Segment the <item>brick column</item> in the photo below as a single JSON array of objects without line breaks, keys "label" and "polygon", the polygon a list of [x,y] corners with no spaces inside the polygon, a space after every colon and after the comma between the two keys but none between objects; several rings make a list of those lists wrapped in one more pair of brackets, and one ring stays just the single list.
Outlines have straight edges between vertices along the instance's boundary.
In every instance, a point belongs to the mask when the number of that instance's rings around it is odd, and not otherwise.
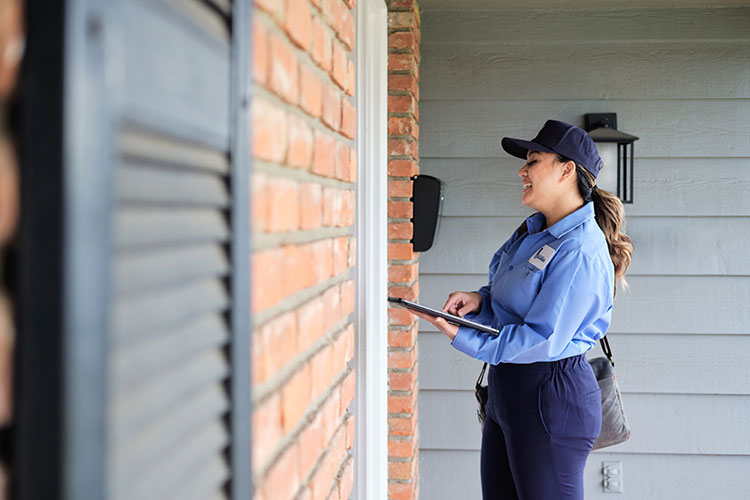
[{"label": "brick column", "polygon": [[348,408],[355,395],[356,379],[350,363],[353,356],[354,330],[352,320],[355,292],[352,270],[357,255],[353,231],[355,219],[356,155],[353,142],[356,132],[356,110],[354,105],[355,69],[351,56],[354,47],[355,25],[353,15],[354,0],[255,0],[253,19],[253,77],[255,88],[252,110],[253,164],[251,201],[252,223],[252,290],[253,478],[256,500],[348,499],[353,486],[353,459],[354,419]]},{"label": "brick column", "polygon": [[[412,299],[418,297],[418,254],[412,252],[412,204],[410,199],[412,192],[412,177],[418,173],[418,128],[420,14],[416,2],[412,0],[389,0],[388,116],[389,188],[388,217],[389,295]],[[392,308],[389,312],[389,497],[394,500],[418,499],[417,373],[417,323],[411,315],[403,309]]]}]

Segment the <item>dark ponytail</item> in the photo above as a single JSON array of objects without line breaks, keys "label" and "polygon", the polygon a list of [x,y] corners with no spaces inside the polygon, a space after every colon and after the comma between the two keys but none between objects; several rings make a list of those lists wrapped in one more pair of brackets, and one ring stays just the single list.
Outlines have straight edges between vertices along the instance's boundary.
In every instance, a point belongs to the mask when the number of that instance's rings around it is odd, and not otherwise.
[{"label": "dark ponytail", "polygon": [[[578,188],[579,193],[586,202],[593,201],[594,205],[595,218],[607,241],[610,256],[614,266],[615,276],[615,282],[620,281],[624,287],[628,287],[625,274],[631,262],[633,247],[632,241],[625,233],[625,218],[623,205],[619,198],[612,193],[599,189],[595,184],[595,177],[580,165],[576,165]],[[564,162],[571,161],[558,155],[558,161]]]}]

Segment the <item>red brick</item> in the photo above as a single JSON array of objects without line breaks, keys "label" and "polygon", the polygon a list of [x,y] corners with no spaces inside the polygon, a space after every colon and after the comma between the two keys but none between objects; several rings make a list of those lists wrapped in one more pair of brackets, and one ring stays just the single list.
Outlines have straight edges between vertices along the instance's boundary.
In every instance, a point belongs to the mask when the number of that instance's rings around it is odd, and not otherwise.
[{"label": "red brick", "polygon": [[413,203],[410,201],[388,201],[388,216],[392,218],[409,218],[413,217]]},{"label": "red brick", "polygon": [[[407,177],[412,177],[418,173],[418,168],[415,160],[411,160],[393,159],[388,162],[388,173],[390,176]],[[389,183],[394,181],[390,180]]]},{"label": "red brick", "polygon": [[413,12],[404,12],[399,11],[395,12],[388,12],[388,29],[403,28],[411,28],[416,26],[416,21]]},{"label": "red brick", "polygon": [[416,316],[412,315],[407,309],[403,308],[389,308],[388,313],[389,325],[393,326],[398,325],[412,325],[416,320]]},{"label": "red brick", "polygon": [[333,353],[333,345],[327,342],[315,355],[311,360],[312,372],[313,395],[313,399],[320,397],[329,387],[331,380],[329,376],[329,367],[332,361]]},{"label": "red brick", "polygon": [[324,404],[319,413],[321,415],[323,424],[323,431],[325,438],[325,442],[328,443],[332,438],[337,430],[339,421],[340,399],[340,390],[334,390]]},{"label": "red brick", "polygon": [[250,187],[251,185],[251,226],[254,231],[265,232],[268,230],[268,221],[270,214],[270,200],[268,184],[268,179],[265,174],[254,172],[251,176]]},{"label": "red brick", "polygon": [[333,274],[333,240],[329,239],[323,239],[310,244],[312,253],[310,262],[308,264],[313,269],[314,277],[314,283],[320,283],[330,278]]},{"label": "red brick", "polygon": [[349,244],[349,256],[348,267],[352,267],[356,266],[357,262],[357,242],[356,237],[351,236]]},{"label": "red brick", "polygon": [[333,242],[333,276],[338,275],[344,272],[348,269],[348,260],[349,242],[347,237],[338,237]]},{"label": "red brick", "polygon": [[402,285],[390,286],[388,293],[391,296],[403,298],[409,300],[416,300],[416,298],[419,294],[419,283],[415,282],[414,284],[408,285]]},{"label": "red brick", "polygon": [[348,83],[348,76],[349,60],[345,49],[339,42],[333,42],[333,66],[331,75],[335,83],[343,90],[345,90]]},{"label": "red brick", "polygon": [[315,283],[313,266],[309,265],[312,261],[312,254],[310,245],[288,245],[284,247],[284,267],[282,280],[286,297],[309,287]]},{"label": "red brick", "polygon": [[417,428],[417,418],[416,412],[409,417],[388,417],[388,427],[390,435],[411,435],[415,433]]},{"label": "red brick", "polygon": [[342,315],[348,315],[354,311],[355,295],[355,289],[354,282],[350,280],[341,283],[341,311]]},{"label": "red brick", "polygon": [[396,457],[404,458],[408,458],[412,456],[414,450],[415,440],[408,438],[404,439],[389,439],[388,444],[389,456]]},{"label": "red brick", "polygon": [[[408,348],[414,346],[417,340],[418,330],[416,326],[407,330],[390,330],[388,333],[388,345],[392,347],[403,347]],[[392,310],[404,310],[404,308],[395,308]],[[411,319],[415,316],[410,315]],[[407,323],[411,325],[411,322]]]},{"label": "red brick", "polygon": [[255,5],[260,9],[265,11],[269,13],[274,17],[276,21],[282,21],[284,17],[284,3],[277,0],[255,0]]},{"label": "red brick", "polygon": [[269,190],[269,196],[270,200],[268,229],[272,232],[280,232],[296,230],[299,226],[299,184],[293,180],[282,178],[269,178],[267,185]]},{"label": "red brick", "polygon": [[338,37],[346,46],[350,51],[354,49],[354,40],[355,34],[354,19],[352,13],[347,9],[342,7],[340,10],[339,23]]},{"label": "red brick", "polygon": [[354,191],[348,190],[344,190],[342,196],[342,204],[341,219],[338,225],[340,227],[346,227],[353,226],[355,221],[355,196]]},{"label": "red brick", "polygon": [[355,441],[355,430],[356,432],[355,424],[355,420],[350,414],[347,419],[346,428],[346,437],[347,435],[346,444],[346,448],[349,450],[353,448]]},{"label": "red brick", "polygon": [[[334,343],[334,350],[332,364],[333,371],[332,373],[333,377],[331,378],[338,376],[345,368],[348,362],[352,358],[353,352],[353,325],[350,324],[336,339]],[[348,406],[348,403],[344,401],[344,406]],[[340,416],[344,411],[339,411]]]},{"label": "red brick", "polygon": [[414,74],[388,74],[388,91],[406,91],[411,92],[415,99],[419,100],[419,89],[418,80]]},{"label": "red brick", "polygon": [[255,327],[251,332],[251,382],[254,384],[258,384],[267,379],[266,357],[266,346],[261,334],[261,330]]},{"label": "red brick", "polygon": [[388,95],[388,113],[413,113],[417,107],[417,103],[413,96],[409,95]]},{"label": "red brick", "polygon": [[314,130],[314,149],[312,171],[315,174],[327,177],[333,177],[335,172],[335,162],[336,140],[330,135],[322,131]]},{"label": "red brick", "polygon": [[416,349],[411,349],[409,350],[389,351],[388,355],[389,361],[388,365],[389,369],[400,369],[407,370],[413,367],[417,358]]},{"label": "red brick", "polygon": [[389,135],[404,136],[410,136],[418,140],[419,131],[419,127],[413,117],[390,117],[388,120],[388,131]]},{"label": "red brick", "polygon": [[260,404],[254,406],[252,424],[252,454],[253,465],[255,469],[260,469],[273,454],[282,436],[281,415],[281,399],[279,394],[276,393],[271,395]]},{"label": "red brick", "polygon": [[395,180],[391,179],[388,183],[388,197],[412,197],[412,180]]},{"label": "red brick", "polygon": [[411,139],[393,138],[388,138],[388,155],[405,156],[410,156],[414,158],[418,158],[418,142]]},{"label": "red brick", "polygon": [[388,269],[388,278],[389,282],[410,282],[415,281],[418,277],[418,262],[413,264],[405,265],[391,265]]},{"label": "red brick", "polygon": [[292,498],[300,486],[300,474],[298,461],[299,455],[297,448],[298,444],[294,444],[287,448],[275,464],[271,467],[259,488],[260,492],[265,498],[270,499]]},{"label": "red brick", "polygon": [[406,372],[389,372],[389,389],[396,391],[412,391],[416,388],[417,376],[417,365],[410,371]]},{"label": "red brick", "polygon": [[315,16],[312,23],[313,44],[311,54],[313,59],[321,68],[327,72],[331,70],[332,66],[332,50],[333,36],[328,27]]},{"label": "red brick", "polygon": [[345,413],[347,409],[354,399],[356,388],[356,376],[354,371],[352,369],[346,377],[342,383],[341,388],[341,404],[340,413],[343,414]]},{"label": "red brick", "polygon": [[322,107],[322,81],[309,66],[302,64],[300,67],[300,107],[312,117],[317,118],[321,117]]},{"label": "red brick", "polygon": [[293,167],[306,169],[310,167],[313,149],[313,134],[311,129],[303,119],[295,116],[289,116],[288,123],[288,132],[289,134],[286,164]]},{"label": "red brick", "polygon": [[292,104],[296,104],[298,100],[299,89],[298,84],[298,66],[296,54],[290,44],[283,38],[275,34],[270,34],[271,60],[271,68],[270,89],[286,101]]},{"label": "red brick", "polygon": [[304,364],[281,389],[282,393],[282,426],[284,433],[289,432],[297,423],[304,413],[311,401],[312,388],[310,366],[309,364]]},{"label": "red brick", "polygon": [[348,79],[346,91],[347,95],[353,96],[355,91],[356,76],[356,72],[354,62],[350,60],[349,62],[348,75]]},{"label": "red brick", "polygon": [[327,333],[341,318],[340,297],[340,288],[337,284],[324,291],[322,298],[324,313],[324,329]]},{"label": "red brick", "polygon": [[350,148],[343,142],[337,142],[336,147],[335,172],[335,177],[342,180],[347,180],[349,175],[350,161]]},{"label": "red brick", "polygon": [[328,451],[324,456],[310,483],[311,497],[314,500],[330,500],[329,495],[334,484],[334,480],[336,472],[337,459],[332,452]]},{"label": "red brick", "polygon": [[261,160],[279,163],[283,161],[285,157],[287,144],[287,120],[285,112],[262,98],[254,98],[252,104],[252,132],[253,136],[252,147],[254,157]]},{"label": "red brick", "polygon": [[261,328],[261,335],[264,343],[266,371],[266,376],[264,380],[272,377],[279,372],[290,362],[296,357],[299,352],[296,318],[293,312],[287,312],[269,322]]},{"label": "red brick", "polygon": [[300,189],[300,228],[308,230],[320,227],[322,223],[322,185],[314,183],[304,183]]},{"label": "red brick", "polygon": [[350,154],[349,175],[347,180],[351,182],[356,182],[357,178],[357,170],[358,172],[357,163],[357,151],[353,149]]},{"label": "red brick", "polygon": [[342,471],[340,472],[339,493],[339,497],[341,500],[350,498],[350,495],[353,489],[354,479],[354,469],[352,460],[348,460],[343,467]]},{"label": "red brick", "polygon": [[294,43],[304,50],[308,50],[311,44],[312,18],[312,13],[308,0],[286,0],[286,17],[284,25],[284,29]]},{"label": "red brick", "polygon": [[406,49],[415,52],[418,46],[415,34],[411,31],[399,31],[391,34],[388,38],[388,47],[392,49]]},{"label": "red brick", "polygon": [[301,477],[305,478],[315,464],[325,445],[323,433],[322,420],[319,414],[302,432],[299,438],[299,464]]},{"label": "red brick", "polygon": [[388,224],[388,239],[403,239],[408,240],[412,238],[413,234],[413,226],[411,222],[393,222]]},{"label": "red brick", "polygon": [[253,66],[252,70],[253,76],[253,81],[262,85],[266,84],[268,78],[269,68],[269,60],[268,53],[269,49],[268,42],[268,31],[264,25],[255,17],[252,22],[252,50]]},{"label": "red brick", "polygon": [[297,308],[295,312],[299,339],[299,349],[303,352],[313,345],[317,341],[325,335],[325,326],[326,320],[324,316],[324,304],[321,297],[316,297]]},{"label": "red brick", "polygon": [[413,54],[407,53],[390,53],[388,56],[388,71],[416,71],[417,67]]},{"label": "red brick", "polygon": [[416,486],[413,482],[401,483],[390,482],[388,485],[388,496],[389,500],[416,500],[417,498],[415,490]]},{"label": "red brick", "polygon": [[350,139],[354,139],[356,132],[356,107],[347,99],[342,99],[341,102],[342,109],[341,130],[342,134]]},{"label": "red brick", "polygon": [[337,132],[340,130],[341,120],[341,99],[339,91],[333,85],[327,84],[323,84],[322,105],[322,120],[328,127]]},{"label": "red brick", "polygon": [[323,225],[327,227],[338,225],[342,208],[342,191],[334,188],[323,188]]},{"label": "red brick", "polygon": [[284,291],[280,278],[282,276],[284,265],[284,257],[283,250],[279,249],[256,251],[252,256],[252,311],[256,312],[270,307],[278,303],[284,295]]},{"label": "red brick", "polygon": [[414,479],[416,476],[416,459],[412,459],[411,461],[405,462],[388,462],[388,473],[389,479],[406,480]]}]

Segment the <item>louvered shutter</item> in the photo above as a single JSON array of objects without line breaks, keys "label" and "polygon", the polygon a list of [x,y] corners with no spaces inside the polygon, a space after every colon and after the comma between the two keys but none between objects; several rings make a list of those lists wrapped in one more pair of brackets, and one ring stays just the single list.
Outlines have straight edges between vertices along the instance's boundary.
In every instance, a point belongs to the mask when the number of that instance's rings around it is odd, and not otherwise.
[{"label": "louvered shutter", "polygon": [[116,136],[113,202],[113,297],[108,367],[107,458],[107,495],[109,499],[223,499],[230,476],[230,361],[231,251],[230,133],[231,35],[227,19],[232,9],[223,3],[194,0],[133,0],[120,3],[122,19],[122,87]]}]

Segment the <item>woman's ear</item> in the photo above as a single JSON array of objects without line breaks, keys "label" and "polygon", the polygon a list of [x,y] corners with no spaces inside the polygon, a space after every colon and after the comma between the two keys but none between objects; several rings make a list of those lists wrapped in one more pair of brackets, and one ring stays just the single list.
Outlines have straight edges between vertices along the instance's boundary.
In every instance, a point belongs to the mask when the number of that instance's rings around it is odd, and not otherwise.
[{"label": "woman's ear", "polygon": [[576,169],[575,162],[571,161],[566,161],[562,166],[561,177],[561,181],[565,181],[574,176]]}]

